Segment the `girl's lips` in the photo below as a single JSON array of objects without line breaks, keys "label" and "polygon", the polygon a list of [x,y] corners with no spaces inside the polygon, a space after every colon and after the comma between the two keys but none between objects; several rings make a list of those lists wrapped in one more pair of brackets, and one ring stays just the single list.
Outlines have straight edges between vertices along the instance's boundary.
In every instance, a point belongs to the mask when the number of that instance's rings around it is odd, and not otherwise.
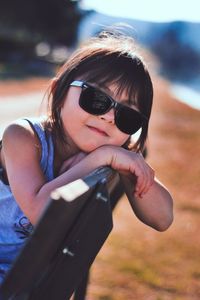
[{"label": "girl's lips", "polygon": [[94,132],[98,133],[99,134],[104,136],[108,136],[108,134],[106,132],[99,129],[95,127],[87,125],[88,128]]}]

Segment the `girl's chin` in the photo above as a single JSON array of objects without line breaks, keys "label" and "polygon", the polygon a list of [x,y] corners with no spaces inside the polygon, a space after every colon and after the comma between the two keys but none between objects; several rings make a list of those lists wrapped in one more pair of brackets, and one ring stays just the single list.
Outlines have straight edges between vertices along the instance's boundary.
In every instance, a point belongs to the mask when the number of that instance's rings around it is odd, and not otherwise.
[{"label": "girl's chin", "polygon": [[84,152],[89,153],[104,145],[106,144],[100,144],[102,143],[96,144],[90,143],[84,144],[86,143],[79,143],[79,145],[78,145],[80,150]]},{"label": "girl's chin", "polygon": [[120,144],[103,143],[94,144],[92,143],[86,143],[88,144],[82,143],[84,144],[80,143],[79,144],[78,146],[80,150],[86,153],[89,153],[95,150],[100,147],[105,146],[114,146],[119,147],[123,146],[126,141]]},{"label": "girl's chin", "polygon": [[91,146],[81,146],[79,147],[81,151],[86,152],[84,153],[89,153],[95,150],[100,147],[100,145],[98,146],[93,146],[89,145]]}]

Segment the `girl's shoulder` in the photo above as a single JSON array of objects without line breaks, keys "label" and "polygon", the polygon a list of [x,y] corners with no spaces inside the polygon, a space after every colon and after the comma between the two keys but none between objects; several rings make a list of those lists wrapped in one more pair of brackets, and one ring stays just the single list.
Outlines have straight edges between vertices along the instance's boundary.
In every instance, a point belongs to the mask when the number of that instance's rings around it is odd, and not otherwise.
[{"label": "girl's shoulder", "polygon": [[17,120],[16,120],[11,123],[5,128],[2,139],[4,144],[8,139],[8,141],[11,140],[14,142],[18,140],[21,141],[25,139],[26,140],[34,139],[34,132],[30,125],[29,124],[25,119],[19,119]]},{"label": "girl's shoulder", "polygon": [[8,138],[19,139],[17,138],[28,139],[35,139],[36,137],[36,133],[38,130],[38,128],[40,128],[40,132],[45,131],[44,125],[45,123],[46,117],[44,116],[36,118],[34,117],[30,118],[26,118],[20,119],[15,120],[6,127],[4,133],[3,132],[3,137],[2,139]]},{"label": "girl's shoulder", "polygon": [[24,165],[29,166],[32,164],[40,165],[40,167],[48,180],[52,180],[54,176],[53,170],[54,152],[54,148],[51,133],[46,132],[45,123],[45,118],[35,118],[19,119],[13,122],[5,129],[2,140],[2,147],[0,151],[0,163],[2,160],[2,165],[5,169],[6,164],[5,163],[6,159],[10,166],[15,165],[16,169],[20,168]]},{"label": "girl's shoulder", "polygon": [[3,148],[9,149],[14,153],[15,149],[18,149],[23,147],[23,151],[25,150],[30,151],[30,148],[34,149],[41,157],[41,142],[37,132],[39,130],[34,128],[37,128],[35,127],[41,128],[41,133],[44,129],[43,128],[43,122],[44,118],[28,118],[26,119],[18,119],[9,124],[6,128],[3,134],[2,141]]}]

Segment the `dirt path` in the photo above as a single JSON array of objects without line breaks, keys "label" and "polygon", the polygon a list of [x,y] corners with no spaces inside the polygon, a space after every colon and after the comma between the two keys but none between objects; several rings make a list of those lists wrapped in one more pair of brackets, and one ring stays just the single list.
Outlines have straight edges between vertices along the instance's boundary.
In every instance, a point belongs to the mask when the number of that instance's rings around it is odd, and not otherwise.
[{"label": "dirt path", "polygon": [[4,129],[10,122],[18,118],[24,117],[28,117],[34,115],[36,116],[41,114],[44,110],[44,105],[42,104],[42,100],[49,81],[48,79],[29,79],[22,81],[4,81],[0,82],[0,137]]}]

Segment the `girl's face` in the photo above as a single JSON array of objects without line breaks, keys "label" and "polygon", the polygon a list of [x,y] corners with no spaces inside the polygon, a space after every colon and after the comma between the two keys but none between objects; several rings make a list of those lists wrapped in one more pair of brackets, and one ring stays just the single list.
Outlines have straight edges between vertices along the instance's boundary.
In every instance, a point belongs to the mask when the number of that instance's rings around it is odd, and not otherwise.
[{"label": "girl's face", "polygon": [[[61,116],[63,127],[66,133],[67,137],[70,141],[73,146],[85,152],[90,152],[101,146],[106,145],[113,145],[120,146],[124,144],[130,136],[128,134],[124,133],[117,128],[114,121],[114,109],[111,109],[110,111],[103,115],[98,116],[92,115],[84,111],[79,105],[79,99],[81,92],[82,88],[78,87],[70,86],[63,105],[61,109]],[[103,88],[97,87],[117,101],[122,103],[124,102],[126,103],[128,99],[125,92],[117,98],[114,85],[110,85],[109,88]],[[95,86],[94,84],[91,85]]]}]

